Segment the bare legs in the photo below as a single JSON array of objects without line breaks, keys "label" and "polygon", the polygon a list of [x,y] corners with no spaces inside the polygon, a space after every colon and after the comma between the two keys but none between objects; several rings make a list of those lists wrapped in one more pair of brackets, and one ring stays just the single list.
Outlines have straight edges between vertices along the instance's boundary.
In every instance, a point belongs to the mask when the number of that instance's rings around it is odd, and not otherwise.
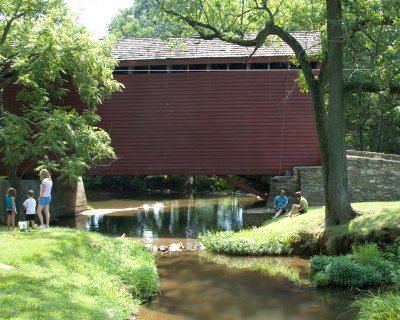
[{"label": "bare legs", "polygon": [[292,217],[292,215],[297,214],[298,214],[298,210],[300,207],[300,205],[294,204],[293,203],[291,211],[289,212],[287,216],[290,217]]},{"label": "bare legs", "polygon": [[42,213],[42,209],[44,209],[44,211],[46,219],[46,227],[49,227],[50,215],[49,209],[49,205],[45,205],[45,206],[42,205],[38,205],[37,209],[37,213],[40,223],[40,225],[43,225],[43,217],[41,211]]},{"label": "bare legs", "polygon": [[12,214],[7,214],[7,226],[9,231],[10,229],[11,226],[14,230],[15,228],[15,216],[16,216],[15,212],[10,213]]},{"label": "bare legs", "polygon": [[41,212],[43,208],[43,205],[38,205],[37,210],[37,215],[39,219],[40,225],[43,225],[43,217]]},{"label": "bare legs", "polygon": [[275,215],[271,218],[274,219],[278,217],[278,216],[282,214],[283,210],[281,207],[278,211],[276,211]]},{"label": "bare legs", "polygon": [[49,205],[45,205],[44,207],[44,211],[46,216],[46,227],[49,227],[50,215],[49,209]]}]

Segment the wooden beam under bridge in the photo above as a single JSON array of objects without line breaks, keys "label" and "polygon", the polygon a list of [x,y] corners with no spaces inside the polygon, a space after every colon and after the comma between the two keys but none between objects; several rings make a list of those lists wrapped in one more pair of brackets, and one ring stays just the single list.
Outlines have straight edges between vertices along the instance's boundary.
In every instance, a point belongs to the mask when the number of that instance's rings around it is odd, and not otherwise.
[{"label": "wooden beam under bridge", "polygon": [[219,178],[223,179],[233,185],[245,191],[253,194],[261,198],[266,201],[268,200],[268,194],[257,190],[242,182],[229,176],[223,175],[218,175]]}]

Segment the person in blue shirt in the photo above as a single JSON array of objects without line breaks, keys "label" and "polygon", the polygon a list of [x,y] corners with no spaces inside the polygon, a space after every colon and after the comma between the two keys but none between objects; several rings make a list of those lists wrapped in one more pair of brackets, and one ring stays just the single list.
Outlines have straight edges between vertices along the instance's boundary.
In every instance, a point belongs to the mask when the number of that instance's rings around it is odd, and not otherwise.
[{"label": "person in blue shirt", "polygon": [[9,188],[7,191],[5,198],[6,200],[6,206],[7,222],[8,229],[9,231],[12,226],[13,231],[15,228],[15,217],[17,212],[16,209],[16,190],[13,188]]},{"label": "person in blue shirt", "polygon": [[275,197],[274,203],[275,215],[271,218],[274,219],[278,217],[278,216],[287,211],[288,199],[286,195],[285,194],[285,190],[281,189],[279,195]]}]

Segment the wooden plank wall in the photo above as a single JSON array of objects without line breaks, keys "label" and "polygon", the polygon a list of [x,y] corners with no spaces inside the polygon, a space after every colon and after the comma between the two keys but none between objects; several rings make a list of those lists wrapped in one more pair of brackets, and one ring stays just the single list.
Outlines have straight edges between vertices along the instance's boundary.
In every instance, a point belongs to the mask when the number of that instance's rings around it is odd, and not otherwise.
[{"label": "wooden plank wall", "polygon": [[297,71],[278,70],[276,71],[247,71],[117,75],[116,78],[124,84],[125,88],[123,92],[114,94],[111,99],[98,108],[103,120],[101,126],[110,133],[115,148],[120,159],[109,167],[93,170],[97,174],[133,175],[146,174],[281,174],[297,165],[320,165],[318,145],[310,96],[306,94],[301,94],[294,82]]}]

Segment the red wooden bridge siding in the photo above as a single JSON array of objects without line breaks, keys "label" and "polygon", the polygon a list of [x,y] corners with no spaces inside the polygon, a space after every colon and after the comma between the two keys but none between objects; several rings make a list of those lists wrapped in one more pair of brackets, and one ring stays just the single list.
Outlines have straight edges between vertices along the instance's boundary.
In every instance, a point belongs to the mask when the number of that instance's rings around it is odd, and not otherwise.
[{"label": "red wooden bridge siding", "polygon": [[112,143],[119,157],[111,166],[93,169],[91,174],[114,175],[174,174],[280,174],[296,165],[320,165],[320,159],[310,95],[300,93],[294,82],[297,70],[278,70],[276,71],[247,71],[116,75],[117,79],[126,86],[123,92],[114,94],[112,98],[99,107],[99,112],[102,117],[101,127],[108,131],[112,138]]},{"label": "red wooden bridge siding", "polygon": [[[295,166],[320,164],[319,150],[310,95],[300,93],[295,81],[298,70],[289,69],[288,58],[294,54],[285,43],[271,42],[269,46],[263,46],[254,53],[254,49],[225,43],[216,39],[207,41],[196,38],[182,38],[179,43],[185,44],[181,47],[157,38],[121,38],[112,53],[120,63],[117,74],[129,69],[129,74],[118,74],[114,76],[126,86],[123,92],[113,94],[112,98],[97,108],[102,118],[100,126],[111,135],[113,145],[119,158],[108,166],[100,166],[91,170],[88,174],[114,175],[180,174],[184,175],[211,174],[223,175],[234,174],[240,175],[281,174]],[[319,53],[319,34],[314,32],[308,33],[301,32],[293,34],[308,52]],[[15,110],[21,107],[15,100],[16,88],[14,85],[6,91],[6,102]],[[174,72],[182,66],[196,64],[210,66],[202,72]],[[71,94],[65,103],[79,107],[79,96]],[[249,63],[268,63],[268,68],[252,69]],[[219,63],[228,67],[227,63],[233,67],[222,71],[214,71]],[[234,70],[234,63],[247,64],[246,70]],[[142,67],[154,72],[144,74],[134,73]],[[277,63],[286,62],[286,69],[275,69]],[[4,175],[4,169],[0,166],[0,175]],[[155,73],[157,68],[166,73]]]}]

